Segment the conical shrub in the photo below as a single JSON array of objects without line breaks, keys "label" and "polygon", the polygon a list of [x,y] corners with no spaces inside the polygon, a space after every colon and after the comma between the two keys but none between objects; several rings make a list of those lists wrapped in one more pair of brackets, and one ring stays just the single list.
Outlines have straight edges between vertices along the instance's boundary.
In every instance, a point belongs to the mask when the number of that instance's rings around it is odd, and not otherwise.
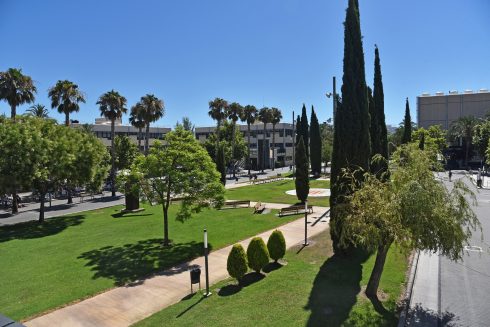
[{"label": "conical shrub", "polygon": [[239,282],[248,270],[247,263],[247,258],[244,248],[239,244],[235,244],[229,254],[227,261],[227,269],[230,276],[235,279]]},{"label": "conical shrub", "polygon": [[272,259],[276,262],[280,259],[284,257],[286,250],[286,244],[285,239],[281,231],[277,230],[274,230],[268,239],[267,246],[271,260]]},{"label": "conical shrub", "polygon": [[247,253],[248,265],[251,269],[258,273],[262,270],[263,267],[269,263],[269,254],[266,246],[263,240],[259,237],[254,237],[251,241],[247,249]]}]

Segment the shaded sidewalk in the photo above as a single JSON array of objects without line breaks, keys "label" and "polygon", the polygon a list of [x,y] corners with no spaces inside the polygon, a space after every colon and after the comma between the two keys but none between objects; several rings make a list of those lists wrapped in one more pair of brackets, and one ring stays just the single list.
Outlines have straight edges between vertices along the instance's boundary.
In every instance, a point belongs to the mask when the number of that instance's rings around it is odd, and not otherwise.
[{"label": "shaded sidewalk", "polygon": [[[68,326],[72,327],[83,326],[91,327],[100,326],[129,326],[173,304],[178,302],[190,293],[190,278],[188,270],[196,266],[204,267],[204,256],[193,260],[164,271],[158,275],[147,279],[135,285],[116,288],[80,302],[60,309],[26,322],[26,326]],[[209,255],[210,285],[229,277],[226,267],[228,254],[233,246],[231,245],[213,252]],[[288,249],[304,240],[304,218],[300,218],[277,228],[283,232]],[[315,207],[315,213],[308,215],[308,235],[312,236],[320,233],[328,228],[328,208],[322,207]],[[273,230],[271,230],[257,235],[266,241]],[[278,208],[288,206],[281,204],[265,204],[269,208]],[[245,247],[249,245],[251,237],[240,242]],[[202,268],[201,283],[204,288],[205,282],[204,269]]]}]

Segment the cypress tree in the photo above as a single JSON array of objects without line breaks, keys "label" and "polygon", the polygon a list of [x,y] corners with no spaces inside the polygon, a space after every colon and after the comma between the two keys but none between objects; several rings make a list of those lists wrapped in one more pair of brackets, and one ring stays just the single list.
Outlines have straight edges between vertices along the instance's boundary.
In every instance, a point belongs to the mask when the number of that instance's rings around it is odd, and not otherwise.
[{"label": "cypress tree", "polygon": [[406,98],[406,105],[404,121],[403,128],[402,144],[406,144],[411,142],[411,138],[412,130],[410,112],[408,98]]},{"label": "cypress tree", "polygon": [[307,199],[309,191],[309,178],[308,169],[309,165],[308,158],[306,154],[306,148],[302,137],[301,135],[299,141],[296,147],[296,155],[295,159],[296,171],[295,187],[298,200],[304,203]]},{"label": "cypress tree", "polygon": [[307,113],[305,105],[304,103],[302,108],[301,123],[301,136],[303,137],[303,141],[305,146],[306,155],[308,159],[309,157],[309,128],[307,114]]},{"label": "cypress tree", "polygon": [[301,136],[302,136],[301,121],[300,115],[297,115],[296,124],[296,142],[295,146],[297,145]]},{"label": "cypress tree", "polygon": [[321,139],[320,128],[318,120],[315,111],[312,105],[311,121],[310,130],[310,159],[312,172],[315,176],[319,176],[321,172],[321,158],[322,144]]},{"label": "cypress tree", "polygon": [[[384,106],[384,95],[380,61],[378,48],[375,45],[374,79],[374,85],[373,96],[369,102],[369,110],[371,121],[370,129],[371,147],[372,155],[379,154],[387,160],[384,161],[371,162],[371,172],[376,174],[378,178],[382,178],[385,180],[389,179],[388,164],[388,147],[387,130],[385,121]],[[369,92],[368,93],[370,96],[371,91],[368,87]]]},{"label": "cypress tree", "polygon": [[[338,103],[334,121],[334,141],[332,155],[331,184],[331,209],[330,230],[334,251],[339,254],[345,252],[339,244],[344,222],[341,211],[340,205],[344,200],[344,196],[351,193],[350,184],[342,175],[342,169],[358,170],[360,168],[365,171],[369,170],[369,165],[371,149],[369,130],[370,121],[368,104],[367,89],[365,78],[365,70],[358,2],[357,0],[349,0],[344,27],[344,49],[342,95],[342,101]],[[363,174],[360,170],[356,177],[361,182]]]}]

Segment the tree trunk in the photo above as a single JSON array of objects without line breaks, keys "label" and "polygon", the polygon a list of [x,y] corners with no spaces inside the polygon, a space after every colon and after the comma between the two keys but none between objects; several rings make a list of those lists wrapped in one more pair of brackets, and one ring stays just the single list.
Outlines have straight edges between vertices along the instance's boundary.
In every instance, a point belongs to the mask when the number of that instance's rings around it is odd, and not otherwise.
[{"label": "tree trunk", "polygon": [[72,196],[71,187],[68,183],[67,186],[67,197],[68,199],[67,204],[72,204],[73,202]]},{"label": "tree trunk", "polygon": [[378,249],[374,266],[370,276],[370,278],[365,291],[366,295],[371,298],[377,298],[377,293],[381,276],[383,271],[388,251],[391,245],[391,241],[386,244],[378,246]]},{"label": "tree trunk", "polygon": [[16,117],[16,107],[15,105],[11,105],[11,118],[15,123]]},{"label": "tree trunk", "polygon": [[15,188],[15,182],[14,185],[14,189],[12,193],[12,214],[14,214],[18,213],[18,205],[17,196],[17,192]]},{"label": "tree trunk", "polygon": [[272,169],[274,172],[275,168],[275,124],[273,124],[273,133],[272,138],[273,145],[272,143],[273,158]]},{"label": "tree trunk", "polygon": [[39,219],[39,223],[43,223],[44,221],[45,202],[45,192],[41,192],[40,195],[40,204]]},{"label": "tree trunk", "polygon": [[169,246],[170,244],[169,238],[168,223],[168,207],[167,207],[164,205],[162,205],[163,209],[164,221],[164,236],[163,245],[165,246]]},{"label": "tree trunk", "polygon": [[145,142],[145,147],[144,152],[145,156],[147,156],[149,152],[149,132],[150,126],[149,121],[146,125],[146,129]]},{"label": "tree trunk", "polygon": [[248,146],[247,159],[248,173],[249,177],[251,173],[250,150],[250,123],[247,122],[248,138]]},{"label": "tree trunk", "polygon": [[262,169],[262,173],[264,172],[265,166],[265,159],[266,149],[265,145],[266,133],[266,124],[264,121],[263,141],[263,152]]},{"label": "tree trunk", "polygon": [[469,138],[466,138],[466,144],[465,159],[465,163],[466,169],[468,165],[468,161],[469,153],[470,143]]},{"label": "tree trunk", "polygon": [[231,160],[233,174],[233,178],[236,178],[234,154],[235,142],[235,134],[236,122],[233,122],[232,133],[232,151]]},{"label": "tree trunk", "polygon": [[65,126],[70,126],[69,113],[70,112],[65,112]]},{"label": "tree trunk", "polygon": [[111,185],[112,197],[116,197],[115,184],[115,173],[116,175],[115,166],[115,150],[114,146],[115,128],[115,119],[112,119],[111,122]]},{"label": "tree trunk", "polygon": [[138,151],[142,152],[141,151],[141,143],[142,129],[140,126],[138,129]]}]

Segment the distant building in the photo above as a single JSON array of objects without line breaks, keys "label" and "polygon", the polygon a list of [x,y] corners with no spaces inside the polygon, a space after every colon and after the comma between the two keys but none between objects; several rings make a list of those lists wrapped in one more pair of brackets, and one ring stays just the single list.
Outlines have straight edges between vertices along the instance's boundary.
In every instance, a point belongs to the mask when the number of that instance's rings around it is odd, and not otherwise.
[{"label": "distant building", "polygon": [[[272,124],[267,124],[265,143],[265,159],[263,149],[264,143],[263,137],[264,127],[262,123],[251,124],[250,151],[251,169],[261,169],[263,160],[265,160],[265,168],[272,168]],[[293,149],[294,145],[293,136],[293,125],[289,123],[277,123],[275,130],[275,150],[276,167],[294,165],[293,158]],[[204,143],[211,133],[215,133],[216,127],[195,127],[195,133],[196,137],[200,142]],[[247,129],[247,125],[242,125],[236,124],[242,134],[246,143],[248,142]],[[246,166],[244,160],[241,166]]]},{"label": "distant building", "polygon": [[449,129],[452,123],[461,117],[468,116],[473,116],[477,118],[483,118],[486,114],[490,112],[490,92],[486,89],[482,89],[477,92],[467,90],[461,93],[457,91],[450,91],[447,95],[442,92],[437,92],[433,95],[425,93],[417,97],[417,123],[419,127],[427,128],[432,125],[439,125],[444,129]]},{"label": "distant building", "polygon": [[[90,124],[93,133],[108,147],[110,147],[111,141],[111,122],[105,118],[95,118],[95,124]],[[122,120],[116,120],[115,125],[115,134],[117,137],[119,135],[128,136],[137,146],[138,142],[138,129],[130,125],[122,125]],[[155,127],[150,127],[149,140],[149,144],[151,148],[155,140],[162,140],[166,133],[170,132],[171,128]],[[141,135],[141,151],[143,151],[145,139],[145,129],[143,129]],[[80,127],[82,125],[74,123],[70,126],[76,127]]]}]

